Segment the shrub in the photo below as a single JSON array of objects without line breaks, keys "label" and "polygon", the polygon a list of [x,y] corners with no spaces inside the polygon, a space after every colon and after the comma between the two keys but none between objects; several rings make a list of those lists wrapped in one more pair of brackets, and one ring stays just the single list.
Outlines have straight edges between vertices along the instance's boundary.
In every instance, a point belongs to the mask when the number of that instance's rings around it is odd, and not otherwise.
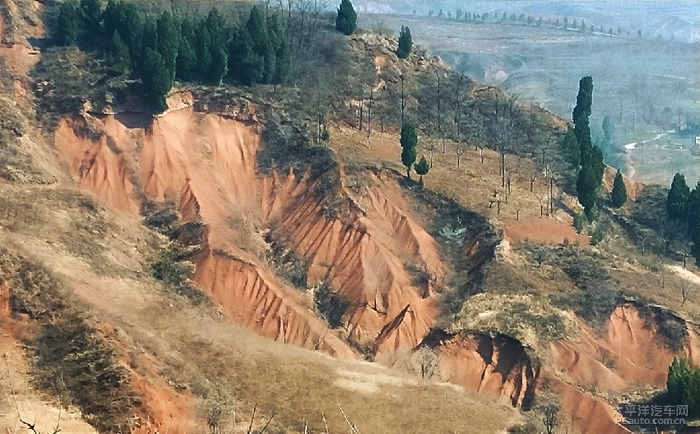
[{"label": "shrub", "polygon": [[585,213],[582,212],[575,215],[574,214],[573,223],[574,227],[579,234],[582,232],[585,227],[587,223],[587,219]]},{"label": "shrub", "polygon": [[596,224],[596,227],[591,231],[589,231],[589,235],[591,240],[591,244],[594,246],[598,244],[602,241],[604,234],[600,226]]},{"label": "shrub", "polygon": [[314,301],[318,312],[328,323],[331,328],[339,328],[342,324],[342,318],[349,307],[350,303],[345,297],[338,293],[333,291],[327,282],[322,282],[314,291]]},{"label": "shrub", "polygon": [[309,265],[306,260],[295,255],[293,250],[285,247],[284,243],[275,239],[271,231],[264,239],[271,246],[270,253],[269,264],[274,268],[277,274],[297,288],[307,290],[307,277]]},{"label": "shrub", "polygon": [[76,307],[58,281],[42,265],[12,254],[0,249],[0,273],[12,279],[11,307],[13,312],[24,313],[38,322],[40,327],[37,335],[28,339],[28,346],[30,350],[33,379],[40,388],[60,396],[63,405],[77,405],[87,421],[101,432],[128,432],[127,421],[135,412],[139,404],[129,384],[130,379],[127,371],[120,366],[115,353],[88,321],[85,312]]},{"label": "shrub", "polygon": [[201,291],[197,289],[189,278],[193,274],[194,267],[192,263],[181,260],[182,253],[178,251],[177,244],[173,243],[162,251],[158,255],[150,266],[152,276],[163,283],[163,287],[168,291],[185,298],[194,305],[198,305],[207,300],[207,296]]},{"label": "shrub", "polygon": [[595,326],[601,326],[606,323],[617,306],[624,302],[623,294],[619,289],[615,288],[608,281],[589,282],[588,289],[578,292],[573,292],[558,296],[552,295],[550,299],[555,306],[571,309],[579,316],[589,323]]},{"label": "shrub", "polygon": [[667,395],[670,402],[677,405],[688,405],[689,413],[689,417],[697,417],[700,413],[700,369],[691,369],[688,359],[675,357],[669,368],[669,372],[667,382]]}]

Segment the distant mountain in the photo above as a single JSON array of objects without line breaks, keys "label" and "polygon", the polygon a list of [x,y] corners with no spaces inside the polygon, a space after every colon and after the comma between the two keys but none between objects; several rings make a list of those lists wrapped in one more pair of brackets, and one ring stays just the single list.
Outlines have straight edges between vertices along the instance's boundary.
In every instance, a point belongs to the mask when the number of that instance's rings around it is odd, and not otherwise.
[{"label": "distant mountain", "polygon": [[360,13],[391,14],[406,14],[427,15],[432,11],[435,16],[442,10],[445,17],[449,12],[453,18],[458,8],[465,12],[500,16],[505,11],[509,17],[512,14],[563,20],[566,16],[569,22],[585,20],[587,26],[593,25],[597,28],[602,27],[606,31],[610,28],[634,35],[641,29],[644,38],[654,38],[660,36],[665,39],[673,39],[683,42],[700,42],[700,1],[667,1],[655,0],[630,2],[622,1],[617,2],[593,0],[566,1],[558,0],[547,1],[513,0],[479,0],[467,2],[454,0],[444,1],[402,0],[355,0],[355,5]]}]

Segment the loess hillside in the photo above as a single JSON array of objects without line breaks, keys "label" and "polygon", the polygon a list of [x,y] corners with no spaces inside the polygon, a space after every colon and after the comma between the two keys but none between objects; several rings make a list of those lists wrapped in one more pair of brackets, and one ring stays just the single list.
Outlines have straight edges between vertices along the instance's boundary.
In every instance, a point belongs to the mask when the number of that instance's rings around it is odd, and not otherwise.
[{"label": "loess hillside", "polygon": [[[695,269],[672,258],[647,252],[639,239],[655,241],[656,231],[643,217],[663,193],[626,179],[630,197],[639,199],[621,210],[601,209],[605,233],[599,241],[573,228],[573,216],[581,212],[558,143],[569,123],[539,108],[522,104],[504,92],[452,74],[439,58],[429,58],[418,49],[405,61],[395,57],[396,41],[378,35],[328,36],[348,65],[328,73],[348,86],[312,86],[300,79],[288,85],[210,86],[177,83],[167,96],[165,111],[154,115],[142,107],[140,82],[110,73],[101,58],[83,47],[51,47],[42,20],[55,19],[51,6],[28,0],[0,0],[0,430],[13,434],[33,429],[37,432],[305,433],[356,432],[538,432],[543,429],[540,403],[552,396],[562,405],[559,429],[584,434],[633,432],[616,421],[615,405],[648,400],[665,388],[668,369],[675,355],[700,365],[697,319],[700,305],[693,295],[681,299],[679,288],[696,288],[700,281]],[[430,159],[431,169],[420,183],[405,176],[397,127],[403,114],[419,126],[418,152]],[[457,108],[443,117],[458,120],[449,126],[432,112],[435,86],[456,86]],[[518,128],[512,139],[504,139],[501,121]]]}]

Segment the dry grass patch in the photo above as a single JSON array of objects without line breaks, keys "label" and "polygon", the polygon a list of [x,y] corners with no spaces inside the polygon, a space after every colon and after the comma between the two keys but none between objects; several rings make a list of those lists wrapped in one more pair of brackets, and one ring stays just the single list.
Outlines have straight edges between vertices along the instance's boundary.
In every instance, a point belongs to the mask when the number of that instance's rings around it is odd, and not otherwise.
[{"label": "dry grass patch", "polygon": [[[484,164],[480,161],[479,150],[472,145],[465,146],[466,152],[461,156],[460,167],[456,166],[455,144],[448,141],[445,154],[438,148],[434,154],[433,169],[424,177],[425,187],[455,199],[464,206],[487,217],[504,221],[527,217],[540,217],[540,205],[547,206],[547,187],[544,182],[544,176],[539,173],[531,160],[511,155],[506,156],[507,173],[511,173],[511,193],[506,196],[506,190],[502,188],[498,152],[484,148]],[[331,138],[329,147],[334,150],[340,161],[378,164],[405,173],[405,168],[400,161],[400,149],[398,133],[372,133],[371,146],[367,147],[367,133],[343,125],[331,129]],[[428,159],[427,140],[436,140],[419,137],[418,155],[425,154]],[[561,197],[561,191],[555,186],[554,194],[556,207],[557,198]],[[531,193],[530,188],[531,176],[538,174]],[[498,197],[501,202],[499,215],[498,205],[494,200],[494,193],[498,193]],[[558,217],[567,221],[567,214],[559,212]]]},{"label": "dry grass patch", "polygon": [[[517,416],[514,410],[498,405],[471,393],[434,383],[419,381],[415,378],[362,362],[335,360],[322,354],[287,346],[258,337],[250,331],[212,318],[209,312],[187,306],[175,301],[170,308],[167,303],[155,301],[121,318],[131,324],[130,330],[135,342],[165,364],[164,374],[174,382],[188,388],[198,396],[205,397],[212,393],[211,384],[225,385],[225,392],[233,398],[236,415],[248,414],[255,403],[263,415],[277,414],[272,423],[283,432],[303,432],[305,421],[309,423],[309,432],[324,432],[321,411],[325,414],[331,432],[343,432],[347,427],[335,403],[340,402],[348,416],[361,432],[493,432],[504,428]],[[468,428],[464,422],[465,416],[470,420]]]}]

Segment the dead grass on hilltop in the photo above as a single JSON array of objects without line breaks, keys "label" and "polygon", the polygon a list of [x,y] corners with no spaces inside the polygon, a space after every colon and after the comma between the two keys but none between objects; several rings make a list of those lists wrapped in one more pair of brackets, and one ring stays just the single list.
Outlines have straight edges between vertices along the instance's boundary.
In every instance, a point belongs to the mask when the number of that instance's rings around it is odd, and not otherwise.
[{"label": "dead grass on hilltop", "polygon": [[[540,218],[540,204],[546,209],[547,201],[547,187],[544,182],[544,177],[539,173],[531,160],[513,155],[506,155],[507,172],[511,173],[511,194],[506,196],[506,189],[501,188],[501,177],[499,167],[499,153],[490,149],[484,149],[484,164],[480,162],[479,150],[472,145],[465,145],[466,152],[461,156],[460,167],[456,166],[455,144],[447,140],[445,155],[441,151],[441,145],[437,143],[432,170],[424,177],[425,189],[430,189],[455,199],[462,205],[491,219],[505,221],[528,218]],[[369,163],[394,169],[405,174],[405,168],[400,161],[400,149],[398,132],[372,132],[371,145],[367,144],[367,133],[345,125],[341,125],[330,129],[331,137],[329,147],[335,151],[339,160],[346,162]],[[434,138],[425,138],[419,136],[418,160],[423,153],[429,159],[428,140],[438,141]],[[556,218],[571,223],[571,210],[565,208],[556,212]],[[557,199],[563,193],[555,186],[555,208],[562,206]],[[530,188],[531,176],[538,174],[531,193]],[[500,202],[500,214],[494,196],[497,192]],[[416,173],[412,171],[413,179],[417,178]]]},{"label": "dead grass on hilltop", "polygon": [[[327,419],[330,432],[342,432],[347,427],[336,405],[337,400],[360,432],[492,432],[507,425],[515,412],[453,386],[413,379],[397,372],[358,362],[343,362],[321,355],[263,340],[230,324],[213,321],[197,312],[177,312],[152,305],[145,316],[153,319],[159,332],[160,342],[149,341],[152,348],[170,366],[165,373],[177,383],[186,384],[198,395],[207,394],[211,380],[229,385],[236,402],[238,418],[247,417],[246,413],[255,402],[263,414],[275,413],[276,425],[291,433],[303,432],[306,421],[310,432],[324,432],[322,412]],[[196,317],[198,327],[182,326],[184,317],[189,317],[188,324]],[[469,418],[468,427],[464,422],[465,417]]]}]

